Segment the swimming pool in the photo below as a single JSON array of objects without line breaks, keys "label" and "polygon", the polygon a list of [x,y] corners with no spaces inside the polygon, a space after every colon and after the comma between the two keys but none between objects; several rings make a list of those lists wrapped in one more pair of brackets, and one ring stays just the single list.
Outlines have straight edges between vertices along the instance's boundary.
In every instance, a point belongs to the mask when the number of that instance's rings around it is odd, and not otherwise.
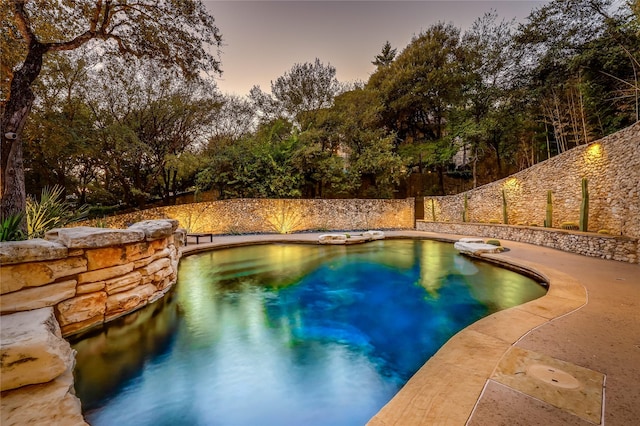
[{"label": "swimming pool", "polygon": [[88,421],[93,425],[131,424],[246,425],[361,425],[374,415],[440,346],[461,329],[486,315],[543,296],[545,289],[532,280],[519,274],[460,256],[449,244],[425,240],[385,240],[357,246],[328,246],[273,244],[212,251],[182,259],[176,290],[162,302],[141,310],[74,344],[77,353],[76,388]]}]

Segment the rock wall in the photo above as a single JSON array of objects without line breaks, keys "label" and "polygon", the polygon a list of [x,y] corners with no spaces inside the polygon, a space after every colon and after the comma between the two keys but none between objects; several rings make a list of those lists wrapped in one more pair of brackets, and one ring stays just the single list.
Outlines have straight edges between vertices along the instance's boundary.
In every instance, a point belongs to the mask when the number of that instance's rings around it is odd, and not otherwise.
[{"label": "rock wall", "polygon": [[[304,231],[388,229],[414,229],[414,198],[399,200],[343,199],[240,199],[205,202],[184,205],[160,207],[98,220],[104,225],[111,227],[124,227],[139,220],[168,218],[178,220],[179,226],[193,233],[233,234],[242,233],[286,233],[298,231]],[[84,223],[94,225],[97,221]]]},{"label": "rock wall", "polygon": [[443,223],[423,221],[417,221],[415,229],[422,231],[477,236],[495,239],[503,239],[533,244],[588,256],[633,263],[640,263],[640,245],[638,239],[634,238],[569,231],[548,228],[505,225],[458,223]]},{"label": "rock wall", "polygon": [[177,230],[178,221],[166,220],[138,222],[127,229],[111,229],[82,227],[52,230],[42,239],[0,243],[0,282],[1,286],[0,309],[1,332],[0,365],[2,392],[0,416],[2,426],[33,424],[86,425],[81,413],[81,404],[74,392],[73,368],[75,364],[75,353],[63,336],[74,334],[134,311],[161,298],[176,281],[180,250],[186,238],[184,230]]},{"label": "rock wall", "polygon": [[425,220],[440,222],[462,222],[465,193],[468,205],[467,222],[503,223],[502,194],[504,189],[507,203],[508,224],[515,224],[543,226],[546,213],[547,191],[552,190],[553,226],[558,229],[563,222],[579,222],[582,195],[581,181],[584,177],[588,180],[589,203],[589,231],[607,230],[612,234],[640,238],[640,121],[634,125],[591,144],[577,147],[509,177],[457,195],[440,197],[425,197]]},{"label": "rock wall", "polygon": [[53,306],[63,336],[67,336],[106,322],[133,311],[162,297],[176,281],[180,247],[184,240],[184,231],[177,231],[177,221],[159,220],[136,223],[127,229],[110,229],[81,227],[52,230],[42,239],[3,243],[0,247],[0,282],[1,286],[0,311],[1,315]]}]

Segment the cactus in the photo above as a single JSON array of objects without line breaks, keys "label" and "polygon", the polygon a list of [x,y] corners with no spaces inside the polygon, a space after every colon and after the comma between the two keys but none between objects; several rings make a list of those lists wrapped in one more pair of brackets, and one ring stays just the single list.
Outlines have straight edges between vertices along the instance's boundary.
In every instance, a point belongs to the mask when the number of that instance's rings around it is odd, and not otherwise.
[{"label": "cactus", "polygon": [[463,222],[467,222],[468,210],[468,198],[466,192],[464,195],[464,206],[463,210],[462,219]]},{"label": "cactus", "polygon": [[505,191],[503,188],[502,191],[502,204],[503,222],[504,224],[508,224],[507,202],[506,197]]},{"label": "cactus", "polygon": [[552,199],[552,191],[548,189],[547,194],[546,215],[545,221],[544,222],[544,226],[547,227],[552,227],[553,222],[552,221],[553,212]]},{"label": "cactus", "polygon": [[583,178],[581,183],[582,189],[582,200],[580,208],[580,212],[579,227],[580,231],[584,232],[588,232],[588,216],[589,204],[588,183],[587,179]]},{"label": "cactus", "polygon": [[432,197],[431,202],[431,208],[432,218],[433,222],[436,222],[436,218],[435,209],[434,200]]}]

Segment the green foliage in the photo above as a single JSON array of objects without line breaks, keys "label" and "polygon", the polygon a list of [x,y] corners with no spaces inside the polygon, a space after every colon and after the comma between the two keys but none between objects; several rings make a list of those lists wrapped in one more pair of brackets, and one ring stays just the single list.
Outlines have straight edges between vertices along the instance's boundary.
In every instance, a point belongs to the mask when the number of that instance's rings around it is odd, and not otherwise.
[{"label": "green foliage", "polygon": [[389,41],[386,41],[382,49],[381,53],[375,56],[375,60],[371,63],[378,67],[383,66],[387,66],[391,64],[396,56],[397,51],[396,47],[392,49]]},{"label": "green foliage", "polygon": [[562,224],[561,222],[560,228],[566,230],[579,230],[579,226],[577,223],[573,222],[563,222]]},{"label": "green foliage", "polygon": [[580,212],[579,227],[580,231],[587,232],[588,230],[589,203],[588,182],[586,178],[583,178],[581,182],[582,195],[582,199],[580,208]]},{"label": "green foliage", "polygon": [[65,226],[72,222],[84,219],[87,215],[89,210],[89,206],[84,206],[76,207],[63,199],[63,193],[64,189],[60,186],[55,186],[51,188],[47,187],[43,188],[39,201],[32,197],[27,197],[26,214],[27,228],[28,238],[42,238],[46,232],[52,229]]},{"label": "green foliage", "polygon": [[19,214],[16,215],[11,215],[3,219],[0,223],[0,241],[17,241],[25,239],[25,235],[21,228],[21,225],[25,215]]},{"label": "green foliage", "polygon": [[490,245],[499,246],[497,247],[501,246],[501,242],[498,240],[494,239],[490,239],[485,242],[485,243]]}]

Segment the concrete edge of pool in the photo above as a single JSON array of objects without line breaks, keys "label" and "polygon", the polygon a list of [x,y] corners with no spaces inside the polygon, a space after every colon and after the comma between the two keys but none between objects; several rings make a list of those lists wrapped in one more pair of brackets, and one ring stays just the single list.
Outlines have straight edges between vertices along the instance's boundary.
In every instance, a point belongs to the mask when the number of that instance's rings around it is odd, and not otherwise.
[{"label": "concrete edge of pool", "polygon": [[[549,322],[578,310],[587,303],[586,288],[570,275],[543,264],[515,258],[508,258],[501,254],[485,254],[477,258],[541,278],[549,284],[549,290],[545,296],[527,303],[493,314],[478,321],[457,333],[432,357],[421,368],[389,402],[367,423],[371,426],[444,424],[461,425],[468,423],[490,379],[518,390],[518,384],[511,384],[503,373],[505,363],[527,364],[525,358],[539,358],[544,355],[518,350],[516,343],[530,332]],[[247,245],[285,242],[290,243],[316,243],[318,233],[287,235],[266,234],[241,236],[217,237],[215,242],[184,247],[183,256],[210,250]],[[598,407],[576,408],[574,402],[565,407],[555,401],[566,396],[556,394],[536,396],[541,399],[550,398],[549,402],[592,423],[600,424],[602,395],[595,392],[589,399],[600,405],[600,411],[589,418],[589,414],[581,415],[584,410],[590,413]],[[420,238],[451,242],[457,241],[458,236],[410,230],[385,232],[388,238]],[[563,369],[573,372],[571,365],[562,365]],[[555,361],[547,357],[545,366]]]}]

